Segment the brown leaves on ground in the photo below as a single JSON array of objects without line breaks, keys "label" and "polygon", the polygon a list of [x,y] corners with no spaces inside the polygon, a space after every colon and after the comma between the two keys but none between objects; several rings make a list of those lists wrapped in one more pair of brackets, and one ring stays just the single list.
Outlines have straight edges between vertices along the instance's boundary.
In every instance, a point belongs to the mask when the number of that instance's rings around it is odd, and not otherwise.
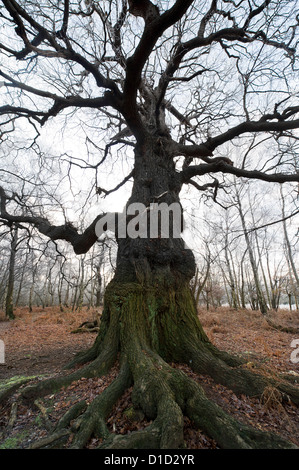
[{"label": "brown leaves on ground", "polygon": [[[70,361],[75,353],[92,345],[97,333],[72,334],[73,330],[86,320],[94,320],[98,312],[89,310],[60,312],[58,308],[35,309],[31,314],[26,308],[16,311],[16,319],[10,322],[0,320],[0,339],[5,342],[6,365],[0,365],[0,380],[18,375],[54,375],[60,372],[63,365]],[[199,317],[208,336],[217,347],[233,353],[240,353],[247,361],[244,367],[255,368],[257,372],[277,377],[282,373],[288,373],[299,379],[299,364],[291,362],[292,340],[297,339],[293,334],[277,331],[270,327],[259,312],[245,311],[237,311],[226,308],[220,308],[215,311],[199,310]],[[42,402],[47,411],[47,424],[38,407],[32,409],[19,402],[14,426],[8,436],[5,431],[12,415],[12,399],[0,408],[0,449],[4,447],[26,447],[35,440],[47,435],[49,422],[54,427],[57,422],[71,406],[84,399],[88,404],[117,377],[118,369],[117,364],[106,377],[90,379],[82,379],[52,395],[45,397]],[[299,421],[298,410],[292,403],[282,404],[276,389],[268,387],[261,398],[249,398],[243,395],[239,397],[223,386],[215,383],[210,377],[194,373],[187,366],[172,364],[182,370],[202,386],[208,397],[236,418],[259,429],[275,432],[299,446]],[[143,414],[134,411],[131,399],[132,389],[128,389],[116,404],[107,421],[110,432],[124,434],[143,429],[149,424]],[[217,449],[217,444],[200,430],[195,428],[191,420],[184,418],[185,446],[190,449]],[[298,325],[299,312],[280,311],[275,316],[275,322],[294,326]],[[101,441],[93,437],[88,444],[89,449],[97,447]]]},{"label": "brown leaves on ground", "polygon": [[17,375],[27,375],[44,374],[59,372],[62,366],[71,360],[76,353],[91,346],[94,341],[94,334],[72,334],[72,330],[87,319],[94,319],[96,312],[84,309],[74,312],[67,310],[62,313],[58,307],[48,307],[44,309],[35,307],[32,312],[28,312],[28,308],[20,308],[15,311],[16,320],[10,321],[4,321],[4,315],[0,313],[0,339],[4,340],[5,348],[5,353],[6,367],[0,366],[0,379],[11,377]]}]

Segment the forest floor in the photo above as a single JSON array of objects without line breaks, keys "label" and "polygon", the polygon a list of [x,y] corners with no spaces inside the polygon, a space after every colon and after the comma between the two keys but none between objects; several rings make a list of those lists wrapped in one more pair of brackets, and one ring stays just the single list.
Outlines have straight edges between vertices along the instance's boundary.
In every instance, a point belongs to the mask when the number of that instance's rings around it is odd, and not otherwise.
[{"label": "forest floor", "polygon": [[[61,373],[62,366],[68,363],[78,351],[86,349],[93,345],[97,332],[76,334],[72,333],[83,321],[94,320],[97,312],[89,310],[60,312],[57,308],[48,307],[44,309],[36,308],[30,314],[26,308],[17,308],[15,320],[8,322],[0,312],[0,339],[5,343],[5,364],[0,364],[0,382],[16,376],[54,376]],[[275,330],[264,320],[260,313],[249,310],[236,311],[225,307],[212,310],[199,309],[199,318],[208,336],[217,347],[226,351],[240,354],[247,359],[247,366],[265,374],[277,377],[284,372],[292,375],[299,386],[299,362],[295,363],[291,356],[295,347],[290,344],[296,339],[299,343],[299,335]],[[47,435],[49,430],[68,409],[73,404],[83,399],[89,403],[99,393],[107,387],[118,374],[117,364],[109,375],[92,379],[82,379],[54,394],[43,398],[41,407],[30,407],[19,401],[16,414],[12,414],[14,397],[0,405],[0,449],[16,448],[27,448],[36,440]],[[233,416],[241,421],[263,430],[271,431],[278,434],[299,446],[299,418],[298,409],[291,403],[284,404],[269,390],[262,399],[236,395],[225,387],[216,383],[209,377],[194,373],[186,366],[172,364],[178,367],[202,385],[207,395]],[[129,389],[116,404],[108,419],[109,429],[113,432],[123,434],[144,428],[148,423],[145,419],[135,420],[132,416],[131,389]],[[202,432],[194,427],[192,422],[185,417],[185,449],[218,449],[217,444]],[[295,312],[280,310],[271,317],[278,324],[299,327],[299,311]],[[87,447],[94,448],[99,444],[99,440],[92,437]],[[13,426],[8,426],[9,420],[13,420]]]}]

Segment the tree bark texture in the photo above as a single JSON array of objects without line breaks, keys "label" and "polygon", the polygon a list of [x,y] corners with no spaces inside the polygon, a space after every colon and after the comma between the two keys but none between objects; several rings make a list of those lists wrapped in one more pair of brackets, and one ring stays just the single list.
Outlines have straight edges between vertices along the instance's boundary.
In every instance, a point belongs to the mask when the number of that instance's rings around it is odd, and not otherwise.
[{"label": "tree bark texture", "polygon": [[[99,333],[92,347],[76,356],[69,368],[84,364],[68,374],[27,386],[22,393],[24,400],[48,394],[83,376],[93,377],[105,374],[119,359],[120,371],[118,378],[88,406],[81,416],[75,432],[70,430],[46,439],[36,446],[59,446],[60,435],[64,443],[67,432],[74,432],[72,448],[83,448],[93,434],[104,439],[101,448],[180,448],[184,444],[183,427],[183,415],[187,416],[199,427],[216,440],[221,448],[256,448],[260,447],[281,448],[295,447],[292,443],[287,442],[278,436],[257,430],[237,421],[206,397],[201,386],[169,363],[185,363],[197,372],[210,375],[214,380],[241,394],[261,396],[267,386],[277,387],[284,398],[298,403],[299,392],[296,388],[285,383],[272,381],[245,368],[242,360],[216,348],[209,340],[202,328],[198,318],[195,300],[190,287],[190,281],[195,272],[195,261],[192,253],[184,244],[182,238],[148,238],[117,237],[119,247],[115,276],[106,289]],[[179,203],[180,184],[177,178],[171,154],[153,138],[136,150],[135,183],[128,203],[141,202],[146,207],[159,198],[168,204]],[[133,384],[132,401],[135,409],[140,409],[151,422],[145,430],[122,436],[109,433],[105,421],[115,402],[127,388]],[[131,215],[126,222],[132,221]]]}]

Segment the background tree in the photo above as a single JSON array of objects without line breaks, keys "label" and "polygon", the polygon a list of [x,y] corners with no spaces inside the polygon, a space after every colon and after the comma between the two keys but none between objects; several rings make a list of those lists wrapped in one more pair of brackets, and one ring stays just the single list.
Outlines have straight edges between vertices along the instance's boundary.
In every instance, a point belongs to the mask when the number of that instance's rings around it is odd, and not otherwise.
[{"label": "background tree", "polygon": [[14,227],[10,230],[11,238],[10,254],[9,261],[9,267],[8,271],[9,271],[7,288],[6,301],[5,310],[6,316],[10,319],[14,319],[13,306],[13,294],[14,286],[15,264],[15,260],[17,248],[18,240],[18,227]]},{"label": "background tree", "polygon": [[[296,2],[212,0],[208,2],[193,0],[160,1],[140,0],[69,3],[4,0],[0,10],[4,36],[0,46],[2,58],[2,137],[5,145],[15,154],[20,136],[32,141],[27,150],[45,156],[58,150],[58,132],[54,133],[53,121],[64,126],[62,149],[66,148],[75,134],[85,142],[86,158],[65,152],[59,161],[69,163],[84,173],[92,169],[96,172],[92,185],[98,196],[107,196],[132,180],[132,191],[126,207],[139,202],[148,207],[154,202],[179,205],[182,189],[189,184],[199,192],[213,190],[214,201],[231,176],[260,180],[271,183],[291,183],[299,180],[297,163],[291,151],[280,152],[282,144],[292,140],[299,125],[298,93],[293,89],[297,70],[296,51],[298,22]],[[214,379],[239,393],[260,396],[270,381],[240,366],[243,361],[213,347],[201,327],[189,283],[195,272],[195,261],[192,252],[173,233],[167,238],[123,238],[116,232],[118,247],[115,275],[106,290],[100,332],[92,348],[77,357],[73,364],[89,363],[71,374],[26,387],[22,395],[28,398],[47,393],[80,377],[104,374],[120,358],[120,371],[117,379],[88,406],[72,443],[72,447],[82,447],[93,432],[105,438],[102,447],[148,447],[177,448],[183,444],[183,414],[188,416],[223,447],[286,447],[291,445],[278,437],[248,427],[233,419],[204,395],[202,388],[177,369],[168,365],[171,361],[187,363],[197,372],[210,374]],[[10,223],[31,224],[43,235],[54,241],[61,239],[71,243],[76,254],[85,254],[97,241],[96,224],[103,216],[101,208],[87,227],[67,221],[55,224],[55,218],[21,207],[18,200],[12,201],[9,189],[1,188],[1,218]],[[126,436],[109,436],[104,420],[116,400],[133,383],[133,406],[141,409],[152,422],[145,430]],[[128,174],[110,189],[106,188],[101,170],[110,161],[121,160]],[[298,403],[298,390],[288,384],[272,382],[284,396]],[[52,148],[42,143],[42,137],[53,135]],[[245,152],[250,146],[255,148],[255,158]],[[215,174],[225,180],[220,183]]]}]

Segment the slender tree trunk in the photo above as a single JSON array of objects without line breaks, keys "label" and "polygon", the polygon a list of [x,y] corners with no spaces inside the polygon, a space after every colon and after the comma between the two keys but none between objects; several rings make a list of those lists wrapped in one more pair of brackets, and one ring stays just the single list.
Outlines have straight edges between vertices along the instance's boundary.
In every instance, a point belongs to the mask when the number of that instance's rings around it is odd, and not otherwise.
[{"label": "slender tree trunk", "polygon": [[61,275],[59,276],[58,277],[58,284],[57,291],[59,306],[60,312],[62,312],[64,311],[63,306],[62,296],[63,284],[63,276]]},{"label": "slender tree trunk", "polygon": [[16,307],[18,306],[20,301],[21,293],[23,286],[24,277],[26,269],[28,268],[27,264],[29,255],[29,251],[26,251],[25,261],[24,261],[21,273],[21,275],[18,288],[15,304],[15,308]]},{"label": "slender tree trunk", "polygon": [[197,290],[198,290],[198,284],[199,270],[197,266],[196,267],[195,276],[193,280],[192,279],[191,290],[194,297],[195,298]]},{"label": "slender tree trunk", "polygon": [[80,279],[80,283],[78,289],[78,296],[76,302],[76,310],[77,308],[80,312],[81,310],[83,305],[85,286],[84,282],[85,274],[84,264],[85,260],[83,256],[80,261],[80,275],[81,273]]},{"label": "slender tree trunk", "polygon": [[99,264],[96,268],[96,300],[95,305],[96,307],[100,307],[102,304],[103,293],[102,292],[102,281],[101,268],[101,264]]},{"label": "slender tree trunk", "polygon": [[9,263],[9,268],[7,288],[5,307],[5,311],[6,315],[9,319],[14,319],[15,317],[13,310],[14,310],[13,303],[14,282],[15,268],[15,263],[16,253],[18,238],[18,230],[16,226],[15,228],[11,229],[11,243]]},{"label": "slender tree trunk", "polygon": [[69,303],[70,289],[71,270],[69,268],[69,278],[67,279],[67,283],[65,295],[63,305],[67,308],[69,307]]},{"label": "slender tree trunk", "polygon": [[226,231],[225,242],[225,249],[224,249],[229,279],[229,285],[231,293],[232,305],[233,309],[238,309],[239,305],[238,299],[237,292],[235,277],[233,271],[231,267],[231,262],[229,258],[228,239],[228,234]]},{"label": "slender tree trunk", "polygon": [[38,265],[37,264],[33,267],[32,272],[32,280],[30,289],[29,294],[29,298],[28,302],[29,312],[32,312],[33,308],[33,297],[34,293],[35,281]]},{"label": "slender tree trunk", "polygon": [[241,279],[239,285],[240,283],[240,295],[241,305],[243,309],[246,309],[245,290],[244,270],[244,261],[246,253],[246,251],[245,251],[242,256],[240,266],[240,275]]},{"label": "slender tree trunk", "polygon": [[249,237],[246,225],[245,218],[243,213],[242,206],[238,191],[236,191],[237,197],[238,209],[241,221],[246,244],[248,250],[249,258],[252,269],[256,290],[258,303],[262,314],[266,316],[268,309],[262,290],[260,283],[258,274],[258,270],[253,251]]},{"label": "slender tree trunk", "polygon": [[210,254],[208,253],[206,270],[204,276],[204,278],[199,278],[199,271],[197,266],[196,269],[195,277],[192,289],[192,295],[194,296],[196,305],[197,307],[199,303],[200,294],[201,295],[206,285],[210,272],[210,268],[211,264],[210,259]]},{"label": "slender tree trunk", "polygon": [[47,282],[47,279],[48,273],[47,271],[45,278],[44,285],[43,283],[42,296],[42,306],[43,310],[47,305],[48,301]]},{"label": "slender tree trunk", "polygon": [[[290,276],[291,281],[294,286],[293,293],[295,300],[296,305],[298,305],[298,300],[297,298],[299,290],[299,277],[295,264],[291,245],[288,234],[285,218],[285,202],[283,194],[282,188],[280,188],[281,199],[282,205],[282,212],[284,237],[287,251],[287,258],[290,269],[292,273]],[[293,276],[295,280],[294,284],[293,282]]]},{"label": "slender tree trunk", "polygon": [[[258,255],[259,263],[258,263],[260,266],[265,289],[267,298],[269,305],[271,305],[271,298],[268,287],[267,279],[265,273],[263,264],[262,259],[263,259],[262,254],[259,243],[257,232],[255,232],[255,241]],[[254,222],[254,217],[253,220]]]}]

